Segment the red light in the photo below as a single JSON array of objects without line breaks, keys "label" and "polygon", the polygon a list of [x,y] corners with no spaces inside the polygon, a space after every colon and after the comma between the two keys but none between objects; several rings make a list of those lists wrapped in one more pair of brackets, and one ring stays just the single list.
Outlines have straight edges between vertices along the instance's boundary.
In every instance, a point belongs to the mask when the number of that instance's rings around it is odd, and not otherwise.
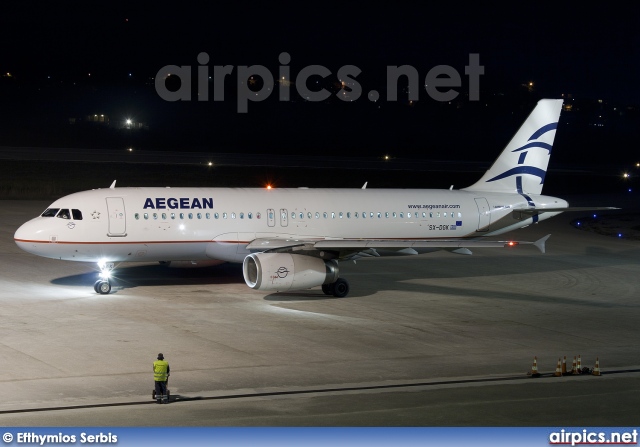
[{"label": "red light", "polygon": [[271,185],[267,185],[266,188],[267,189],[269,190],[273,188],[272,187]]},{"label": "red light", "polygon": [[518,245],[518,243],[513,241],[509,241],[508,244],[508,246],[514,246]]}]

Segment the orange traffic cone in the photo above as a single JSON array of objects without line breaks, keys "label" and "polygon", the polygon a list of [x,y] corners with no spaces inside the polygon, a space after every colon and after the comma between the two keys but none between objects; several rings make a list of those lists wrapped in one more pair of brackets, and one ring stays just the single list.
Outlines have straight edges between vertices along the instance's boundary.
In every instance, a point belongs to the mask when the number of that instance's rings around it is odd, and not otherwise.
[{"label": "orange traffic cone", "polygon": [[596,358],[596,362],[593,370],[592,375],[596,376],[600,376],[601,374],[600,369],[599,360],[600,359]]},{"label": "orange traffic cone", "polygon": [[562,375],[567,374],[566,360],[566,356],[563,357],[562,366]]},{"label": "orange traffic cone", "polygon": [[577,368],[577,363],[576,356],[574,356],[572,367],[572,369],[571,374],[576,375],[574,374],[579,374]]},{"label": "orange traffic cone", "polygon": [[532,368],[530,372],[529,371],[529,375],[536,377],[540,375],[538,371],[537,362],[537,357],[534,357]]},{"label": "orange traffic cone", "polygon": [[554,376],[559,377],[563,376],[562,375],[562,371],[561,360],[559,357],[555,373],[554,372]]},{"label": "orange traffic cone", "polygon": [[577,368],[578,374],[581,374],[582,372],[581,360],[581,356],[579,355],[578,354],[577,361]]}]

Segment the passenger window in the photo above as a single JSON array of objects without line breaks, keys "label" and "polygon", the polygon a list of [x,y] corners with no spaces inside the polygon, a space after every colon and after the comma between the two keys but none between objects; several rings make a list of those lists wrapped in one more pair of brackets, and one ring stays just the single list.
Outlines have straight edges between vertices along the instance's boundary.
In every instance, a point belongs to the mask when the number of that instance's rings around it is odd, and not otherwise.
[{"label": "passenger window", "polygon": [[422,212],[422,217],[425,218],[426,218],[426,212]]},{"label": "passenger window", "polygon": [[367,217],[367,213],[365,211],[364,213],[363,211],[362,216],[363,219]]},{"label": "passenger window", "polygon": [[444,212],[443,215],[444,218],[448,217],[447,216],[447,212]]},{"label": "passenger window", "polygon": [[381,212],[378,212],[377,215],[378,218],[381,218]]},{"label": "passenger window", "polygon": [[184,219],[184,213],[180,213],[179,215],[180,219]]},{"label": "passenger window", "polygon": [[292,212],[291,214],[291,218],[294,219],[295,219],[296,215],[295,212]]},{"label": "passenger window", "polygon": [[197,217],[198,219],[202,219],[202,214],[201,213],[197,213]]},{"label": "passenger window", "polygon": [[335,212],[332,212],[331,215],[332,219],[336,218],[335,217]]},{"label": "passenger window", "polygon": [[176,216],[175,213],[171,213],[170,215],[171,219],[175,219]]},{"label": "passenger window", "polygon": [[299,218],[302,219],[304,219],[304,213],[300,212],[299,214]]},{"label": "passenger window", "polygon": [[56,217],[66,219],[70,219],[70,214],[68,209],[62,209],[58,214]]},{"label": "passenger window", "polygon": [[399,218],[403,218],[404,216],[403,212],[400,212],[399,216],[401,217]]},{"label": "passenger window", "polygon": [[247,216],[249,219],[252,219],[253,215],[250,211]]},{"label": "passenger window", "polygon": [[358,218],[359,217],[359,213],[357,212],[355,212],[354,215],[355,218]]},{"label": "passenger window", "polygon": [[148,218],[148,213],[144,213],[144,219],[147,220]]},{"label": "passenger window", "polygon": [[373,218],[374,217],[374,213],[372,212],[370,212],[370,218]]},{"label": "passenger window", "polygon": [[310,219],[312,218],[312,213],[310,212],[307,213],[307,218]]},{"label": "passenger window", "polygon": [[214,219],[218,219],[219,218],[219,214],[218,213],[214,213]]},{"label": "passenger window", "polygon": [[458,218],[459,218],[463,217],[461,216],[461,212],[458,212]]},{"label": "passenger window", "polygon": [[259,219],[261,218],[261,213],[259,212],[257,213],[256,214],[256,218]]},{"label": "passenger window", "polygon": [[227,219],[227,214],[225,211],[222,215],[223,219]]},{"label": "passenger window", "polygon": [[[244,219],[244,213],[239,213],[239,215],[240,219]],[[284,212],[283,215],[284,217]]]},{"label": "passenger window", "polygon": [[315,214],[315,218],[318,219],[319,219],[320,215],[319,212],[316,212]]},{"label": "passenger window", "polygon": [[324,218],[326,219],[328,216],[327,212],[324,212],[323,215]]},{"label": "passenger window", "polygon": [[385,212],[385,218],[389,218],[389,212]]},{"label": "passenger window", "polygon": [[162,220],[167,220],[167,215],[166,213],[162,213]]},{"label": "passenger window", "polygon": [[342,219],[343,217],[343,212],[339,212],[339,218]]},{"label": "passenger window", "polygon": [[392,215],[393,218],[396,218],[397,217],[397,213],[395,212],[393,212]]},{"label": "passenger window", "polygon": [[192,213],[188,213],[188,217],[189,219],[193,219],[193,214]]},{"label": "passenger window", "polygon": [[59,209],[60,208],[50,208],[44,211],[41,216],[44,217],[53,217],[58,213]]},{"label": "passenger window", "polygon": [[74,220],[82,220],[82,214],[80,210],[76,209],[72,209],[72,216]]},{"label": "passenger window", "polygon": [[157,213],[153,213],[153,219],[156,220],[157,220]]},{"label": "passenger window", "polygon": [[135,213],[134,216],[136,220],[139,220],[139,213]]},{"label": "passenger window", "polygon": [[351,213],[349,212],[347,212],[347,218],[351,218]]},{"label": "passenger window", "polygon": [[209,220],[211,215],[209,214],[211,213],[206,213],[205,216],[205,218]]}]

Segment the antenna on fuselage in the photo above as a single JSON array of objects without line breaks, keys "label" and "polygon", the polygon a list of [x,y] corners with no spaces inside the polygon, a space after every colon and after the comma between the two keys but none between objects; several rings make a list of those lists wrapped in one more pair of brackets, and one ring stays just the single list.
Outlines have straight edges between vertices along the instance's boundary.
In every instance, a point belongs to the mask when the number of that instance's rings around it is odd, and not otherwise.
[{"label": "antenna on fuselage", "polygon": [[361,189],[366,189],[368,182],[369,181],[365,182]]},{"label": "antenna on fuselage", "polygon": [[116,181],[115,179],[109,188],[111,189],[115,189]]}]

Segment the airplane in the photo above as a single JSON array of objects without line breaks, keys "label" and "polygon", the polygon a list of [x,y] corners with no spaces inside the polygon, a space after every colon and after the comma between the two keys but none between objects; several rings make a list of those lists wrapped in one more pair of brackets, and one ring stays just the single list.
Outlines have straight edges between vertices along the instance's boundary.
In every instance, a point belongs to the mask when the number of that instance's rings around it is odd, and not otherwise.
[{"label": "airplane", "polygon": [[374,257],[415,255],[443,250],[468,256],[473,248],[507,247],[532,244],[544,253],[547,236],[534,242],[486,239],[540,222],[565,211],[615,208],[571,208],[565,199],[541,195],[563,100],[543,98],[536,106],[490,168],[475,184],[459,190],[407,189],[373,189],[365,187],[350,189],[268,188],[203,188],[115,187],[115,180],[110,187],[71,194],[56,200],[39,216],[25,223],[15,232],[14,239],[19,248],[36,255],[61,260],[97,263],[101,271],[93,289],[100,294],[109,294],[112,288],[110,279],[116,262],[158,262],[176,265],[197,265],[227,262],[241,263],[246,284],[254,290],[282,292],[320,287],[327,296],[344,297],[349,293],[349,283],[339,275],[339,262]]}]

